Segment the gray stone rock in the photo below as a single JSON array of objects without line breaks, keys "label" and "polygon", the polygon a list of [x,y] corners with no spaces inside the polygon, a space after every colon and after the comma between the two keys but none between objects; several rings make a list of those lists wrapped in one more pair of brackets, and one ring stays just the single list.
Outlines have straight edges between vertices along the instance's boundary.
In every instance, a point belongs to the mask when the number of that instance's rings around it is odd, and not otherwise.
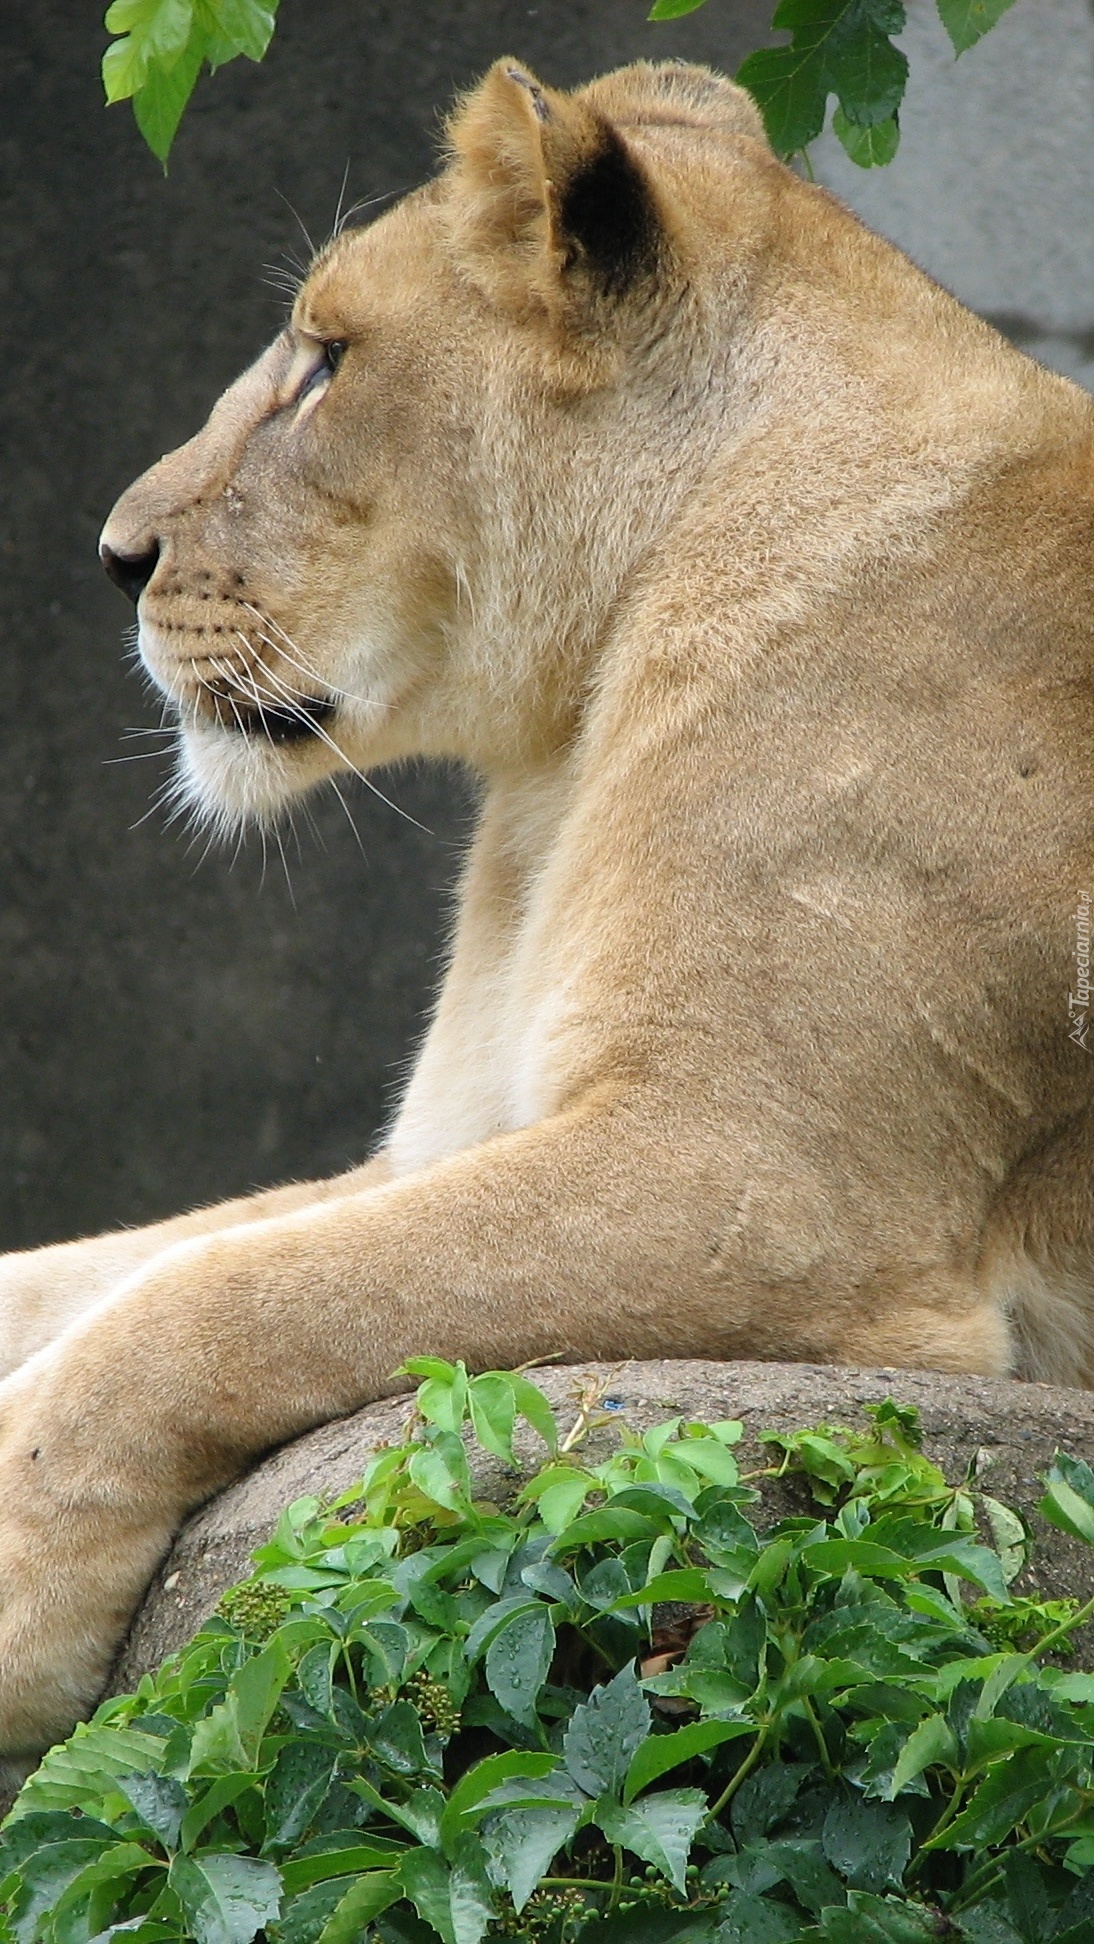
[{"label": "gray stone rock", "polygon": [[[755,1438],[763,1429],[791,1430],[822,1422],[860,1423],[862,1405],[889,1397],[919,1408],[928,1453],[956,1483],[980,1453],[981,1482],[992,1495],[1030,1516],[1038,1541],[1034,1562],[1017,1589],[1046,1596],[1088,1597],[1094,1585],[1094,1552],[1045,1524],[1032,1510],[1043,1492],[1039,1479],[1058,1446],[1094,1464],[1094,1393],[1029,1384],[945,1376],[935,1373],[756,1363],[665,1361],[613,1367],[592,1364],[532,1372],[564,1424],[574,1419],[581,1390],[595,1383],[624,1421],[639,1431],[676,1414],[710,1419],[741,1418],[746,1428],[739,1454],[744,1470],[770,1463],[770,1454]],[[115,1667],[111,1692],[131,1690],[141,1675],[189,1639],[228,1586],[247,1574],[251,1550],[268,1537],[282,1506],[307,1493],[329,1498],[352,1484],[379,1443],[398,1441],[408,1406],[404,1397],[382,1403],[314,1431],[274,1453],[188,1520],[150,1587]],[[764,1512],[773,1518],[804,1509],[810,1500],[801,1482],[763,1482]],[[505,1498],[514,1484],[496,1461],[476,1462],[476,1486],[486,1497]],[[530,1434],[517,1439],[517,1455],[528,1465],[539,1464],[542,1448]],[[614,1442],[611,1428],[593,1431],[585,1449],[602,1457]],[[1079,1646],[1083,1664],[1094,1662],[1094,1630]]]}]

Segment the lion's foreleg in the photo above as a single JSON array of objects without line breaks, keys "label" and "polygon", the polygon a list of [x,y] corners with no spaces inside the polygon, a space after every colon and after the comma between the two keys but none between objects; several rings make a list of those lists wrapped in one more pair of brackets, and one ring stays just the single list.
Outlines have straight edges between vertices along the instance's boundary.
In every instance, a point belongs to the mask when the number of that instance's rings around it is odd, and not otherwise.
[{"label": "lion's foreleg", "polygon": [[382,1153],[355,1170],[329,1181],[297,1183],[204,1208],[159,1223],[0,1257],[0,1377],[7,1375],[109,1297],[118,1285],[175,1244],[279,1216],[383,1184],[390,1170]]},{"label": "lion's foreleg", "polygon": [[694,1245],[694,1220],[660,1150],[632,1163],[625,1130],[598,1113],[558,1119],[498,1140],[387,1188],[175,1246],[130,1280],[110,1303],[0,1385],[0,1752],[19,1753],[61,1733],[96,1695],[132,1606],[180,1517],[258,1452],[304,1428],[402,1386],[393,1373],[405,1355],[427,1350],[491,1367],[560,1351],[571,1357],[679,1354],[713,1344],[714,1320],[672,1295]]}]

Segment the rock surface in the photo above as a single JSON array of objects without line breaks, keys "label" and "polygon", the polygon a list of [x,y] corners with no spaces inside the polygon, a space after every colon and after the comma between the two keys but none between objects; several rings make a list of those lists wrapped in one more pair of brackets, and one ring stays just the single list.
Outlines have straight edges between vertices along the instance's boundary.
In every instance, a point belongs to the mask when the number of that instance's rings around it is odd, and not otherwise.
[{"label": "rock surface", "polygon": [[[746,1425],[740,1453],[743,1470],[767,1464],[771,1454],[754,1440],[763,1429],[793,1430],[826,1421],[856,1424],[863,1405],[889,1397],[919,1409],[926,1450],[953,1483],[961,1480],[980,1453],[980,1482],[992,1495],[1030,1516],[1037,1540],[1036,1558],[1015,1589],[1048,1596],[1089,1597],[1094,1581],[1094,1552],[1045,1524],[1033,1511],[1042,1490],[1039,1480],[1058,1446],[1094,1464],[1094,1393],[930,1373],[777,1364],[664,1361],[614,1367],[592,1364],[530,1372],[549,1397],[562,1425],[573,1421],[580,1389],[594,1383],[603,1389],[603,1404],[639,1431],[678,1413],[715,1420],[737,1417]],[[191,1637],[226,1588],[247,1573],[250,1551],[268,1537],[282,1506],[305,1494],[331,1497],[355,1481],[376,1445],[398,1440],[409,1404],[399,1397],[319,1428],[273,1454],[189,1519],[150,1586],[114,1670],[111,1692],[122,1692]],[[801,1482],[764,1482],[765,1510],[775,1519],[809,1503]],[[498,1462],[486,1457],[475,1465],[476,1483],[485,1496],[502,1497],[512,1487]],[[538,1465],[543,1448],[529,1435],[517,1439],[518,1457]],[[593,1433],[585,1449],[602,1456],[614,1440],[610,1427]],[[1093,1629],[1080,1645],[1080,1661],[1094,1664]]]}]

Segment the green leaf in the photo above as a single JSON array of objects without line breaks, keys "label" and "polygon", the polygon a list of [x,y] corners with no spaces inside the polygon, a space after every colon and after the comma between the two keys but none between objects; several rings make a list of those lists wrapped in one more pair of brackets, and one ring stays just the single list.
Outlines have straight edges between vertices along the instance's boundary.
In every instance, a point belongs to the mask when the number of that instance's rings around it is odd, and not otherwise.
[{"label": "green leaf", "polygon": [[861,126],[872,126],[892,119],[898,110],[906,87],[908,72],[907,56],[884,35],[869,26],[856,24],[855,31],[844,30],[839,36],[833,35],[827,54],[827,74],[848,120]]},{"label": "green leaf", "polygon": [[250,1944],[259,1929],[276,1920],[280,1911],[280,1875],[272,1864],[255,1858],[225,1854],[211,1854],[193,1858],[179,1854],[171,1862],[168,1882],[178,1899],[197,1944]]},{"label": "green leaf", "polygon": [[368,1657],[369,1668],[368,1675],[370,1685],[376,1687],[399,1686],[405,1677],[410,1638],[405,1627],[394,1621],[371,1621],[360,1629],[360,1642]]},{"label": "green leaf", "polygon": [[826,1907],[836,1904],[843,1895],[843,1887],[825,1860],[820,1842],[814,1839],[784,1838],[765,1846],[760,1852],[761,1857],[789,1881],[799,1902],[814,1915],[819,1915]]},{"label": "green leaf", "polygon": [[67,1886],[50,1912],[48,1931],[53,1944],[83,1944],[89,1933],[89,1919],[93,1910],[99,1913],[94,1927],[116,1908],[120,1898],[127,1895],[136,1876],[146,1876],[151,1867],[163,1869],[142,1845],[131,1841],[118,1843],[89,1862]]},{"label": "green leaf", "polygon": [[[335,1757],[330,1748],[317,1743],[291,1741],[281,1749],[265,1788],[266,1846],[287,1846],[299,1841],[305,1833],[329,1792],[335,1773]],[[226,1784],[238,1782],[245,1786],[249,1777],[226,1777],[213,1785],[210,1796]],[[196,1833],[183,1846],[192,1849]],[[221,1805],[218,1801],[211,1814],[216,1814]]]},{"label": "green leaf", "polygon": [[618,1597],[605,1610],[609,1612],[660,1603],[682,1603],[705,1604],[711,1599],[710,1575],[704,1570],[696,1567],[669,1571],[657,1575],[643,1586]]},{"label": "green leaf", "polygon": [[[781,0],[772,25],[793,30],[790,47],[761,49],[749,56],[738,71],[737,80],[750,91],[762,111],[769,138],[778,152],[785,155],[805,148],[823,129],[828,95],[835,92],[847,123],[865,127],[893,121],[902,99],[908,72],[907,59],[888,37],[906,24],[902,0]],[[805,1468],[828,1484],[831,1503],[838,1473],[853,1466],[838,1440],[843,1434],[821,1431],[780,1440]],[[899,1434],[898,1450],[909,1449],[901,1422],[891,1413],[876,1420],[883,1439],[887,1431]]]},{"label": "green leaf", "polygon": [[[318,1937],[317,1944],[359,1944],[374,1919],[401,1897],[403,1888],[400,1872],[395,1870],[380,1870],[361,1875],[348,1889],[333,1909]],[[292,1944],[282,1929],[282,1944]]]},{"label": "green leaf", "polygon": [[131,1772],[159,1771],[163,1767],[165,1744],[161,1738],[132,1729],[95,1722],[79,1725],[68,1740],[49,1751],[21,1791],[12,1816],[22,1816],[36,1810],[75,1808],[83,1810],[89,1802],[99,1800],[115,1776]]},{"label": "green leaf", "polygon": [[133,96],[134,115],[141,134],[152,151],[165,166],[183,113],[195,86],[209,43],[209,36],[196,19],[185,52],[167,68],[160,62],[150,63],[145,81]]},{"label": "green leaf", "polygon": [[655,1537],[662,1528],[662,1523],[624,1506],[613,1503],[578,1517],[560,1531],[551,1548],[553,1554],[560,1555],[599,1543],[622,1543]]},{"label": "green leaf", "polygon": [[179,1847],[181,1826],[188,1807],[188,1798],[180,1782],[172,1777],[146,1773],[118,1777],[115,1786],[130,1804],[146,1828],[150,1830],[168,1850]]},{"label": "green leaf", "polygon": [[385,1797],[370,1783],[359,1776],[346,1780],[347,1788],[411,1833],[419,1843],[432,1848],[439,1848],[441,1818],[445,1805],[445,1798],[439,1790],[429,1787],[416,1789],[403,1803]]},{"label": "green leaf", "polygon": [[229,1770],[254,1769],[263,1736],[292,1668],[284,1645],[276,1635],[262,1651],[245,1662],[231,1678],[225,1700],[195,1725],[187,1775]]},{"label": "green leaf", "polygon": [[548,1400],[543,1392],[527,1378],[517,1373],[507,1373],[518,1412],[545,1443],[552,1454],[557,1450],[558,1436],[554,1415]]},{"label": "green leaf", "polygon": [[1013,0],[938,0],[938,12],[958,56],[975,44],[1001,17],[1013,5]]},{"label": "green leaf", "polygon": [[1039,1503],[1038,1510],[1044,1518],[1063,1531],[1094,1545],[1094,1507],[1056,1472],[1055,1466],[1050,1474],[1049,1490]]},{"label": "green leaf", "polygon": [[467,1770],[454,1785],[441,1818],[440,1831],[442,1844],[449,1855],[458,1836],[469,1824],[468,1820],[487,1797],[504,1782],[515,1779],[536,1781],[548,1775],[558,1767],[558,1758],[550,1753],[509,1751],[486,1757]]},{"label": "green leaf", "polygon": [[787,1905],[771,1901],[762,1896],[736,1890],[719,1911],[720,1922],[717,1935],[720,1944],[796,1944],[803,1936],[801,1920]]},{"label": "green leaf", "polygon": [[445,1944],[457,1944],[450,1893],[450,1869],[444,1858],[434,1850],[421,1848],[409,1851],[402,1861],[399,1874],[404,1890],[422,1919],[438,1932]]},{"label": "green leaf", "polygon": [[432,1766],[426,1752],[420,1718],[409,1702],[400,1699],[383,1710],[368,1724],[368,1745],[374,1757],[395,1774],[404,1777],[420,1775]]},{"label": "green leaf", "polygon": [[905,1813],[889,1803],[868,1800],[855,1793],[843,1793],[829,1808],[822,1827],[821,1842],[825,1858],[857,1890],[880,1891],[901,1886],[912,1848],[912,1827]]},{"label": "green leaf", "polygon": [[260,1776],[255,1771],[242,1771],[221,1776],[214,1781],[208,1790],[193,1803],[183,1818],[180,1830],[180,1845],[186,1851],[192,1850],[203,1831],[222,1810],[230,1806],[249,1788],[260,1782]]},{"label": "green leaf", "polygon": [[478,1837],[470,1832],[464,1832],[459,1838],[449,1880],[449,1894],[452,1928],[456,1944],[479,1944],[492,1920],[497,1916],[483,1847]]},{"label": "green leaf", "polygon": [[627,1666],[610,1682],[594,1689],[587,1703],[576,1706],[563,1741],[563,1755],[568,1772],[588,1796],[622,1798],[632,1758],[650,1730],[650,1709],[632,1665]]},{"label": "green leaf", "polygon": [[363,1834],[359,1841],[322,1850],[309,1846],[309,1853],[282,1863],[281,1874],[285,1895],[296,1895],[317,1883],[378,1870],[395,1870],[405,1852],[405,1846],[383,1837]]},{"label": "green leaf", "polygon": [[670,1734],[649,1735],[638,1746],[629,1764],[623,1791],[623,1801],[628,1804],[653,1781],[696,1756],[724,1743],[757,1732],[753,1721],[725,1721],[705,1720],[692,1723]]},{"label": "green leaf", "polygon": [[104,24],[110,32],[126,36],[105,50],[102,66],[104,88],[108,104],[132,96],[144,83],[153,64],[166,74],[182,55],[189,42],[194,24],[194,0],[120,0],[116,0],[105,16]]},{"label": "green leaf", "polygon": [[[344,1880],[335,1880],[321,1883],[293,1898],[285,1907],[277,1929],[278,1944],[316,1944],[328,1921],[347,1894]],[[401,1886],[397,1886],[396,1895],[401,1894]],[[120,1938],[116,1944],[124,1944]]]},{"label": "green leaf", "polygon": [[1051,1782],[1042,1747],[1018,1749],[993,1766],[966,1807],[937,1839],[929,1838],[924,1846],[929,1849],[980,1848],[1003,1842],[1025,1818],[1029,1811],[1047,1795]]},{"label": "green leaf", "polygon": [[221,32],[240,52],[253,61],[261,61],[267,50],[275,28],[278,0],[208,0]]},{"label": "green leaf", "polygon": [[482,1827],[481,1836],[492,1882],[509,1893],[519,1914],[549,1868],[551,1861],[573,1836],[582,1812],[567,1779],[548,1775],[537,1784],[545,1796],[558,1795],[558,1806],[514,1807],[492,1813]]},{"label": "green leaf", "polygon": [[[41,1849],[76,1838],[87,1841],[97,1839],[104,1848],[117,1841],[117,1834],[112,1826],[86,1816],[75,1818],[66,1811],[39,1811],[18,1816],[11,1814],[0,1830],[0,1881],[26,1858]],[[17,1808],[22,1798],[17,1798]]]},{"label": "green leaf", "polygon": [[736,1461],[721,1441],[713,1437],[692,1437],[672,1446],[665,1456],[674,1455],[712,1484],[733,1487],[739,1483],[739,1469]]},{"label": "green leaf", "polygon": [[618,1844],[654,1867],[670,1880],[681,1895],[685,1890],[685,1872],[692,1842],[701,1823],[705,1820],[709,1806],[706,1795],[697,1788],[654,1793],[625,1807],[609,1798],[602,1798],[596,1806],[595,1821],[611,1843]]},{"label": "green leaf", "polygon": [[895,115],[872,126],[865,127],[849,121],[841,106],[837,107],[833,116],[833,130],[850,158],[858,167],[867,168],[887,165],[893,160],[898,150],[900,134],[898,119]]},{"label": "green leaf", "polygon": [[[954,1767],[959,1766],[960,1759],[956,1739],[944,1716],[938,1713],[929,1715],[915,1728],[904,1746],[894,1767],[890,1786],[891,1798],[896,1796],[929,1767],[941,1763]],[[881,1886],[863,1885],[864,1889]]]},{"label": "green leaf", "polygon": [[540,1495],[538,1503],[539,1515],[548,1531],[556,1534],[562,1532],[578,1515],[590,1489],[595,1489],[596,1481],[590,1474],[575,1468],[557,1468],[560,1474]]},{"label": "green leaf", "polygon": [[20,1873],[22,1881],[10,1915],[11,1932],[17,1944],[31,1944],[38,1932],[42,1916],[57,1903],[65,1890],[87,1866],[104,1854],[103,1844],[97,1839],[53,1843],[24,1859]]},{"label": "green leaf", "polygon": [[760,1549],[756,1531],[731,1500],[723,1499],[706,1507],[692,1529],[693,1538],[714,1565],[736,1565],[742,1552],[754,1554]]},{"label": "green leaf", "polygon": [[829,89],[822,62],[792,47],[762,48],[748,56],[736,73],[736,81],[751,94],[762,114],[768,137],[777,154],[785,156],[805,149],[823,130]]},{"label": "green leaf", "polygon": [[462,1440],[455,1433],[439,1431],[431,1444],[417,1447],[408,1463],[409,1476],[423,1494],[448,1510],[466,1510],[470,1501],[470,1478]]},{"label": "green leaf", "polygon": [[705,4],[705,0],[656,0],[647,17],[651,21],[660,21],[678,18],[697,10],[701,5]]},{"label": "green leaf", "polygon": [[923,1906],[916,1906],[902,1898],[883,1898],[851,1889],[846,1910],[830,1909],[823,1912],[820,1932],[828,1944],[934,1944],[939,1935],[937,1913]]},{"label": "green leaf", "polygon": [[473,1428],[481,1446],[511,1466],[515,1464],[512,1441],[516,1410],[515,1399],[510,1381],[499,1373],[486,1373],[471,1380],[468,1390]]},{"label": "green leaf", "polygon": [[986,1494],[979,1494],[979,1502],[987,1517],[993,1544],[1000,1557],[1004,1580],[1009,1586],[1025,1565],[1030,1551],[1030,1533],[1025,1521],[1018,1513]]},{"label": "green leaf", "polygon": [[514,1614],[494,1637],[487,1651],[485,1665],[487,1684],[502,1708],[517,1720],[530,1727],[536,1723],[536,1702],[551,1665],[555,1644],[555,1631],[548,1606],[538,1601],[535,1606]]},{"label": "green leaf", "polygon": [[416,1398],[417,1409],[422,1416],[448,1434],[459,1435],[466,1413],[468,1393],[468,1379],[465,1365],[461,1362],[452,1368],[450,1377],[432,1376],[419,1387]]},{"label": "green leaf", "polygon": [[394,1373],[395,1376],[408,1375],[435,1380],[441,1383],[451,1385],[457,1380],[459,1366],[442,1359],[424,1355],[405,1359]]}]

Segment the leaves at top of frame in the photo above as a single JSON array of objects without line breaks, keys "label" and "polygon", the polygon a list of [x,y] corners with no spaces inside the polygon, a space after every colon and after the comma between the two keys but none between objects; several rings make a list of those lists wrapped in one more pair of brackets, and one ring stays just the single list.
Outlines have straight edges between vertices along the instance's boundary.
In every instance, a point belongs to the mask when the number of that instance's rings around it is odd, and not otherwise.
[{"label": "leaves at top of frame", "polygon": [[777,152],[785,156],[803,150],[823,129],[829,95],[836,95],[846,123],[862,129],[893,122],[902,100],[908,72],[907,58],[890,38],[906,25],[903,0],[780,0],[772,26],[791,30],[790,45],[757,50],[742,63],[736,79],[752,94],[762,112],[769,138]]},{"label": "leaves at top of frame", "polygon": [[971,47],[1007,12],[1015,0],[937,0],[938,12],[958,56]]},{"label": "leaves at top of frame", "polygon": [[108,31],[116,36],[102,57],[102,79],[108,105],[132,97],[136,121],[148,145],[165,165],[180,121],[204,63],[214,70],[242,54],[256,62],[264,58],[274,30],[278,0],[113,0],[103,20]]}]

